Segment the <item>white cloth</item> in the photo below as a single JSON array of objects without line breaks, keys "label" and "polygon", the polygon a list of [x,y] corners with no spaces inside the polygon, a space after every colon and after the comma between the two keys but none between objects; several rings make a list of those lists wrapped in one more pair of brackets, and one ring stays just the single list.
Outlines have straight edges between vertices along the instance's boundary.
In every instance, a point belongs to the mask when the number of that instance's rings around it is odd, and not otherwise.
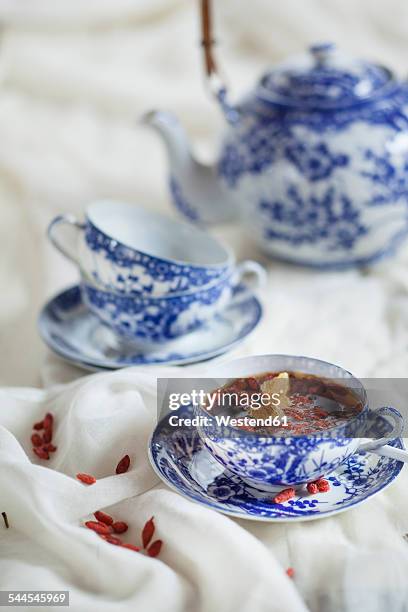
[{"label": "white cloth", "polygon": [[[156,374],[147,370],[133,368],[114,373],[92,375],[48,390],[6,389],[0,391],[0,510],[7,513],[11,528],[0,525],[0,589],[27,589],[69,590],[72,611],[130,610],[189,612],[238,611],[247,612],[302,612],[306,610],[377,612],[403,610],[408,597],[408,547],[401,535],[407,531],[408,476],[405,469],[394,486],[362,506],[339,516],[311,523],[271,525],[231,519],[186,500],[160,483],[149,465],[146,450],[149,436],[156,420]],[[107,544],[82,525],[97,509],[103,509],[131,526],[123,539],[139,545],[141,527],[153,514],[157,529],[156,536],[165,542],[157,560]],[[58,448],[49,462],[37,459],[31,449],[32,424],[41,419],[48,410],[55,416],[54,441]],[[131,469],[119,477],[113,472],[118,461],[125,453],[131,456]],[[74,478],[78,472],[92,473],[98,479],[96,484],[87,487]],[[206,375],[205,366],[182,370],[185,375]],[[158,369],[159,376],[181,376],[178,369]],[[295,577],[292,581],[284,574],[287,567],[294,567]]]},{"label": "white cloth", "polygon": [[[131,446],[135,469],[118,482],[114,476],[87,488],[71,479],[76,470],[94,469],[106,477],[125,447],[127,426],[134,424],[135,439],[144,445],[153,421],[147,374],[131,370],[117,374],[96,376],[45,391],[4,389],[0,399],[0,503],[10,514],[11,530],[0,529],[0,588],[69,588],[74,610],[166,610],[177,612],[204,610],[303,610],[295,588],[311,610],[356,612],[402,611],[407,600],[407,546],[400,535],[408,530],[405,514],[408,501],[406,469],[395,485],[366,504],[339,517],[314,523],[272,526],[232,520],[194,505],[161,486],[137,495],[155,483],[142,446]],[[46,243],[45,228],[52,216],[66,210],[80,215],[86,202],[99,197],[120,198],[167,210],[166,161],[157,138],[135,124],[136,117],[149,108],[162,107],[178,113],[203,157],[210,158],[223,120],[203,88],[196,3],[189,0],[76,0],[58,4],[53,0],[0,0],[0,23],[3,27],[0,49],[0,287],[0,383],[6,385],[51,385],[75,380],[85,373],[48,356],[45,368],[40,368],[46,352],[36,332],[36,316],[46,298],[76,280],[76,271]],[[365,273],[320,274],[270,263],[268,289],[264,292],[265,321],[240,350],[240,354],[279,352],[301,353],[333,361],[361,376],[406,376],[408,368],[408,248],[404,248],[397,258]],[[331,39],[349,51],[390,65],[402,74],[406,71],[406,28],[408,4],[402,0],[286,0],[283,4],[266,0],[215,2],[219,59],[232,83],[233,98],[249,88],[265,66],[318,40]],[[153,513],[165,545],[158,561],[109,547],[79,526],[88,512],[113,503],[116,513],[133,525],[135,538],[144,520]],[[47,468],[32,464],[29,440],[31,423],[49,407],[58,417],[58,452]],[[225,228],[216,231],[235,248],[238,258],[256,255],[239,229]],[[102,436],[101,423],[109,424],[114,445],[91,452],[89,432]],[[288,581],[282,570],[290,565],[296,569],[295,582]]]},{"label": "white cloth", "polygon": [[[190,502],[161,486],[155,487],[158,481],[149,464],[146,451],[149,436],[156,419],[156,377],[140,369],[93,376],[52,391],[6,390],[0,393],[0,471],[1,511],[7,511],[10,529],[0,528],[0,589],[68,589],[70,593],[70,609],[80,612],[95,610],[192,611],[258,611],[302,612],[306,609],[285,571],[263,543],[229,519]],[[140,545],[140,533],[145,521],[154,515],[157,529],[155,537],[161,538],[164,544],[158,560],[107,544],[82,525],[97,509],[105,509],[118,520],[126,521],[130,528],[122,539]],[[49,409],[55,416],[54,441],[58,448],[49,463],[35,458],[31,450],[30,436],[32,424],[42,418]],[[125,453],[131,456],[130,472],[119,476],[114,473],[117,462]],[[95,485],[87,486],[74,479],[78,472],[92,473],[98,480]]]}]

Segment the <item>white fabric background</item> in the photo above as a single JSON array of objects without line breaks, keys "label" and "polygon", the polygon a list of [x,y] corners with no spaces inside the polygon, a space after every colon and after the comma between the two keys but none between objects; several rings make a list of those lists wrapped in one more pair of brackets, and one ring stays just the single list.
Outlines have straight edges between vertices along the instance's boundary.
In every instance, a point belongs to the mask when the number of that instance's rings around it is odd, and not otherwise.
[{"label": "white fabric background", "polygon": [[[0,0],[0,138],[0,384],[11,386],[45,386],[72,380],[83,374],[48,355],[36,332],[36,316],[45,299],[76,279],[76,272],[45,242],[45,227],[53,215],[66,210],[80,214],[85,204],[98,197],[116,197],[169,211],[164,153],[156,136],[136,125],[137,116],[151,107],[171,109],[180,116],[203,159],[213,158],[222,119],[212,100],[205,94],[198,46],[197,5],[189,0],[77,0]],[[123,402],[120,384],[112,389],[109,376],[83,380],[97,400],[81,405],[82,382],[48,391],[6,390],[2,393],[0,416],[0,498],[12,510],[14,530],[0,531],[1,563],[0,588],[18,588],[24,575],[28,587],[74,588],[78,596],[77,610],[129,609],[152,610],[215,610],[216,595],[222,594],[218,610],[245,609],[221,578],[253,594],[250,610],[303,610],[295,590],[278,567],[296,566],[296,586],[312,610],[406,610],[408,553],[400,534],[408,530],[403,512],[407,502],[405,470],[397,485],[365,506],[336,519],[287,527],[240,523],[207,512],[162,488],[120,503],[120,511],[139,525],[154,510],[171,540],[161,562],[133,557],[129,566],[125,551],[90,552],[90,535],[79,530],[78,518],[110,491],[85,490],[59,472],[72,476],[76,468],[72,463],[55,464],[56,472],[32,466],[25,455],[33,414],[41,414],[50,401],[55,411],[78,415],[79,423],[102,402],[110,416]],[[269,286],[264,295],[266,318],[254,336],[240,349],[239,354],[271,352],[303,353],[333,361],[361,376],[406,376],[408,339],[408,247],[397,258],[368,272],[318,273],[269,264]],[[391,65],[403,77],[408,71],[407,50],[408,4],[402,0],[287,0],[283,3],[267,0],[215,0],[220,59],[236,98],[249,88],[267,65],[318,40],[333,40],[350,52]],[[59,432],[59,444],[83,462],[87,459],[86,443],[75,437],[66,420]],[[222,228],[215,231],[234,246],[239,258],[255,254],[238,228]],[[141,383],[140,374],[132,370],[114,375],[113,380],[125,378],[135,394]],[[121,429],[135,417],[124,410],[114,429],[122,444]],[[134,473],[128,486],[139,486],[143,479]],[[135,435],[147,435],[147,421]],[[146,456],[139,455],[141,471]],[[98,416],[90,414],[90,427]],[[215,563],[219,572],[208,573]],[[51,523],[40,520],[44,513]],[[105,505],[118,501],[109,497]]]}]

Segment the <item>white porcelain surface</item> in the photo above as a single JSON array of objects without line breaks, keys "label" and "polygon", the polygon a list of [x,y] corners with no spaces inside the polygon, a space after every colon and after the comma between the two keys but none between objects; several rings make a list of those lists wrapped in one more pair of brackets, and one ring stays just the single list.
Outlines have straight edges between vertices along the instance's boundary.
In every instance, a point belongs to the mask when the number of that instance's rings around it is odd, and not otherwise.
[{"label": "white porcelain surface", "polygon": [[48,229],[48,235],[54,246],[77,265],[80,271],[108,290],[129,294],[145,293],[155,297],[208,286],[233,269],[234,257],[230,251],[209,234],[180,221],[141,207],[122,202],[108,201],[98,201],[87,206],[84,223],[69,215],[60,215],[52,221]]}]

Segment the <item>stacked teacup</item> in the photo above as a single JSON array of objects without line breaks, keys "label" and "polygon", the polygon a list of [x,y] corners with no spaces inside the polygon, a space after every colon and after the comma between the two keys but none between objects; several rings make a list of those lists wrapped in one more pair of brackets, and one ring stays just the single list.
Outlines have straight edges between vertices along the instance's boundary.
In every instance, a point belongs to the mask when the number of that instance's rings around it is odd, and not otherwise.
[{"label": "stacked teacup", "polygon": [[[84,302],[100,320],[123,339],[146,343],[163,343],[188,333],[200,327],[249,290],[255,288],[262,282],[265,272],[258,263],[247,260],[237,265],[230,251],[207,233],[183,222],[130,204],[110,201],[97,201],[87,207],[84,222],[79,222],[71,215],[58,216],[49,224],[48,235],[55,247],[77,265],[81,275],[81,290]],[[68,235],[61,235],[67,225],[75,229],[75,240],[67,241]]]}]

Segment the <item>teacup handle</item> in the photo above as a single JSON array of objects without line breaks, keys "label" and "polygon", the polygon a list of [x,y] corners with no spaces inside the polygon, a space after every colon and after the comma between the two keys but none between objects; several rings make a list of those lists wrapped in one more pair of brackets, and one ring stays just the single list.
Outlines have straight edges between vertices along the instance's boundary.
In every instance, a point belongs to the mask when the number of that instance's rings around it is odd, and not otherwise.
[{"label": "teacup handle", "polygon": [[57,228],[63,224],[67,224],[76,229],[77,230],[84,230],[85,226],[84,224],[79,222],[72,214],[62,214],[53,219],[48,227],[47,232],[48,237],[51,242],[60,253],[77,265],[79,265],[78,257],[76,252],[76,248],[72,245],[66,245],[59,241],[56,231],[57,233]]},{"label": "teacup handle", "polygon": [[389,443],[390,439],[400,437],[402,434],[404,425],[404,421],[402,415],[396,408],[386,406],[372,410],[373,413],[387,417],[392,423],[393,429],[388,437],[375,440],[371,442],[362,442],[358,448],[358,451],[368,451],[377,449],[384,445]]},{"label": "teacup handle", "polygon": [[236,273],[234,281],[235,286],[241,283],[244,283],[247,289],[254,291],[265,286],[267,279],[267,273],[264,267],[256,261],[250,260],[245,260],[236,266]]},{"label": "teacup handle", "polygon": [[235,294],[230,300],[229,305],[236,306],[243,302],[257,290],[266,284],[267,276],[266,270],[258,263],[252,260],[245,260],[236,266],[234,276],[233,287],[237,287],[238,285],[243,284],[244,288]]}]

